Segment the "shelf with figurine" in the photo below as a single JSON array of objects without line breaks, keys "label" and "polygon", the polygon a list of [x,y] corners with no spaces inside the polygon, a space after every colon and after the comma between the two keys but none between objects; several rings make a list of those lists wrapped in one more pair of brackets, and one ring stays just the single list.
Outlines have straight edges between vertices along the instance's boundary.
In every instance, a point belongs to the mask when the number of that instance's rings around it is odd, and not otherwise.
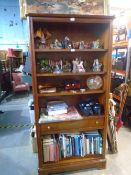
[{"label": "shelf with figurine", "polygon": [[[84,40],[75,41],[67,36],[59,36],[59,33],[54,33],[54,30],[52,33],[47,30],[49,29],[42,27],[44,28],[37,28],[34,34],[35,52],[73,52],[90,51],[96,51],[100,52],[104,51],[104,52],[108,50],[104,48],[104,43],[101,39],[97,39],[92,41],[86,41],[84,37]],[[59,40],[58,38],[54,38],[54,36],[57,36],[58,34]]]},{"label": "shelf with figurine", "polygon": [[67,75],[79,74],[86,75],[87,73],[92,74],[97,74],[95,73],[102,74],[106,71],[103,71],[103,69],[104,69],[102,61],[100,63],[99,59],[90,59],[90,62],[87,61],[87,59],[82,59],[81,57],[72,59],[65,59],[67,58],[59,59],[60,58],[55,59],[44,57],[46,58],[41,57],[43,58],[38,58],[36,61],[37,75],[41,75],[40,74],[47,76],[49,73],[49,75],[54,74],[54,75],[58,74]]},{"label": "shelf with figurine", "polygon": [[80,76],[95,75],[102,75],[106,74],[106,71],[99,71],[101,72],[93,71],[95,72],[91,71],[93,72],[74,72],[76,73],[72,72],[64,72],[57,74],[59,73],[37,73],[37,77],[45,77],[60,76],[77,76],[75,75]]},{"label": "shelf with figurine", "polygon": [[44,48],[46,49],[35,49],[36,54],[38,52],[107,52],[108,50],[109,49],[99,48],[91,48],[85,49],[87,48],[80,49],[76,49],[72,48],[68,49],[55,49],[51,48],[53,49],[49,48]]}]

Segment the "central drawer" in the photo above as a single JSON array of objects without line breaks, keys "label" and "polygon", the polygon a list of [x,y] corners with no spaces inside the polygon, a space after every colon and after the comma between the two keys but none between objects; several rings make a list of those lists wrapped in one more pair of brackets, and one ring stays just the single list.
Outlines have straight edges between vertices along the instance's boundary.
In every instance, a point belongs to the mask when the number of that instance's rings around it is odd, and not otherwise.
[{"label": "central drawer", "polygon": [[80,120],[64,121],[59,122],[47,123],[40,124],[40,129],[41,135],[50,134],[66,132],[75,132],[91,130],[98,129],[102,129],[104,128],[104,124],[105,120],[104,116],[99,116],[95,117],[90,117],[84,118]]}]

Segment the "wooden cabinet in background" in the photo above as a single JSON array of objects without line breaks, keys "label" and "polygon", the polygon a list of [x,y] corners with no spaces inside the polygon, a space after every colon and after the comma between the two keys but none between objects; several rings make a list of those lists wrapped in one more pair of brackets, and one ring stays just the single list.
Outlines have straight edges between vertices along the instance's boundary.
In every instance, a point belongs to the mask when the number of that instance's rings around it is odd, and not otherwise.
[{"label": "wooden cabinet in background", "polygon": [[15,56],[12,61],[12,65],[13,69],[17,68],[21,67],[19,66],[23,64],[23,50],[21,49],[13,49],[13,52]]},{"label": "wooden cabinet in background", "polygon": [[[87,168],[106,168],[106,162],[105,154],[106,146],[107,126],[108,116],[108,102],[110,86],[111,71],[112,35],[112,23],[113,17],[109,16],[68,15],[34,14],[29,14],[29,18],[31,51],[32,68],[33,90],[34,101],[35,115],[35,121],[37,134],[38,152],[38,159],[39,163],[38,168],[39,175],[44,175],[52,173],[56,173]],[[67,158],[63,158],[59,160],[51,162],[49,161],[45,162],[44,159],[46,152],[43,151],[43,137],[51,135],[58,135],[62,133],[86,132],[95,130],[99,131],[102,137],[102,150],[101,154],[92,154],[90,153],[85,156],[71,156]],[[103,115],[82,116],[81,120],[76,120],[53,122],[48,122],[40,123],[39,121],[41,112],[41,108],[46,107],[47,102],[54,100],[61,100],[66,102],[70,106],[74,106],[77,108],[79,103],[83,100],[87,100],[89,98],[93,98],[101,103],[104,109]],[[85,72],[68,72],[56,73],[50,72],[46,73],[41,71],[40,68],[39,63],[42,59],[46,59],[46,62],[50,62],[62,60],[62,61],[66,60],[70,62],[76,58],[80,58],[86,61],[91,69]],[[46,92],[40,93],[39,89],[39,85],[43,85],[50,84],[55,87],[59,89],[62,85],[64,81],[68,79],[75,80],[79,80],[83,86],[86,84],[87,78],[99,75],[103,81],[103,85],[100,89],[92,90],[86,87],[84,91],[76,91],[56,90],[56,92],[48,93]],[[103,48],[94,48],[90,47],[84,48],[50,48],[56,39],[58,39],[58,41],[62,41],[67,35],[73,42],[82,41],[90,43],[94,41],[99,40],[103,42]],[[48,47],[40,47],[35,43],[37,39],[39,43],[39,37],[36,38],[36,32],[38,36],[42,35],[38,32],[35,31],[39,30],[47,31],[51,34]],[[99,72],[93,72],[92,67],[94,59],[99,59],[99,61],[102,65],[102,70]]]}]

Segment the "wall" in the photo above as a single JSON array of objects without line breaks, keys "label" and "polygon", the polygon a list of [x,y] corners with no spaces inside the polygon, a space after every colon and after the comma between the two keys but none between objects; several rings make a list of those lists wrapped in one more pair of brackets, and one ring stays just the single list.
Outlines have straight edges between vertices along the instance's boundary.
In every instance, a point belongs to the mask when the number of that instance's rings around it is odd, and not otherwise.
[{"label": "wall", "polygon": [[28,29],[27,20],[22,20],[20,19],[20,15],[19,0],[0,0],[0,50],[6,50],[9,48],[16,48],[23,49],[23,51],[27,51],[28,37]]}]

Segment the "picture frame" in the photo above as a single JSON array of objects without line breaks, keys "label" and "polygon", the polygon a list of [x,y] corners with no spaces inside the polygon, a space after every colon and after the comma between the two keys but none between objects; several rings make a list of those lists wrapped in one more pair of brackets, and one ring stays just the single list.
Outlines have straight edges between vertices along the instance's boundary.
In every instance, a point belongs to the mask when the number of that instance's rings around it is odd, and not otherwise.
[{"label": "picture frame", "polygon": [[54,0],[45,0],[47,1],[39,0],[19,0],[20,2],[20,17],[22,18],[26,18],[26,15],[30,13],[34,13],[59,14],[74,14],[91,15],[108,15],[109,11],[109,1],[107,0],[97,0],[91,1],[93,0]]}]

